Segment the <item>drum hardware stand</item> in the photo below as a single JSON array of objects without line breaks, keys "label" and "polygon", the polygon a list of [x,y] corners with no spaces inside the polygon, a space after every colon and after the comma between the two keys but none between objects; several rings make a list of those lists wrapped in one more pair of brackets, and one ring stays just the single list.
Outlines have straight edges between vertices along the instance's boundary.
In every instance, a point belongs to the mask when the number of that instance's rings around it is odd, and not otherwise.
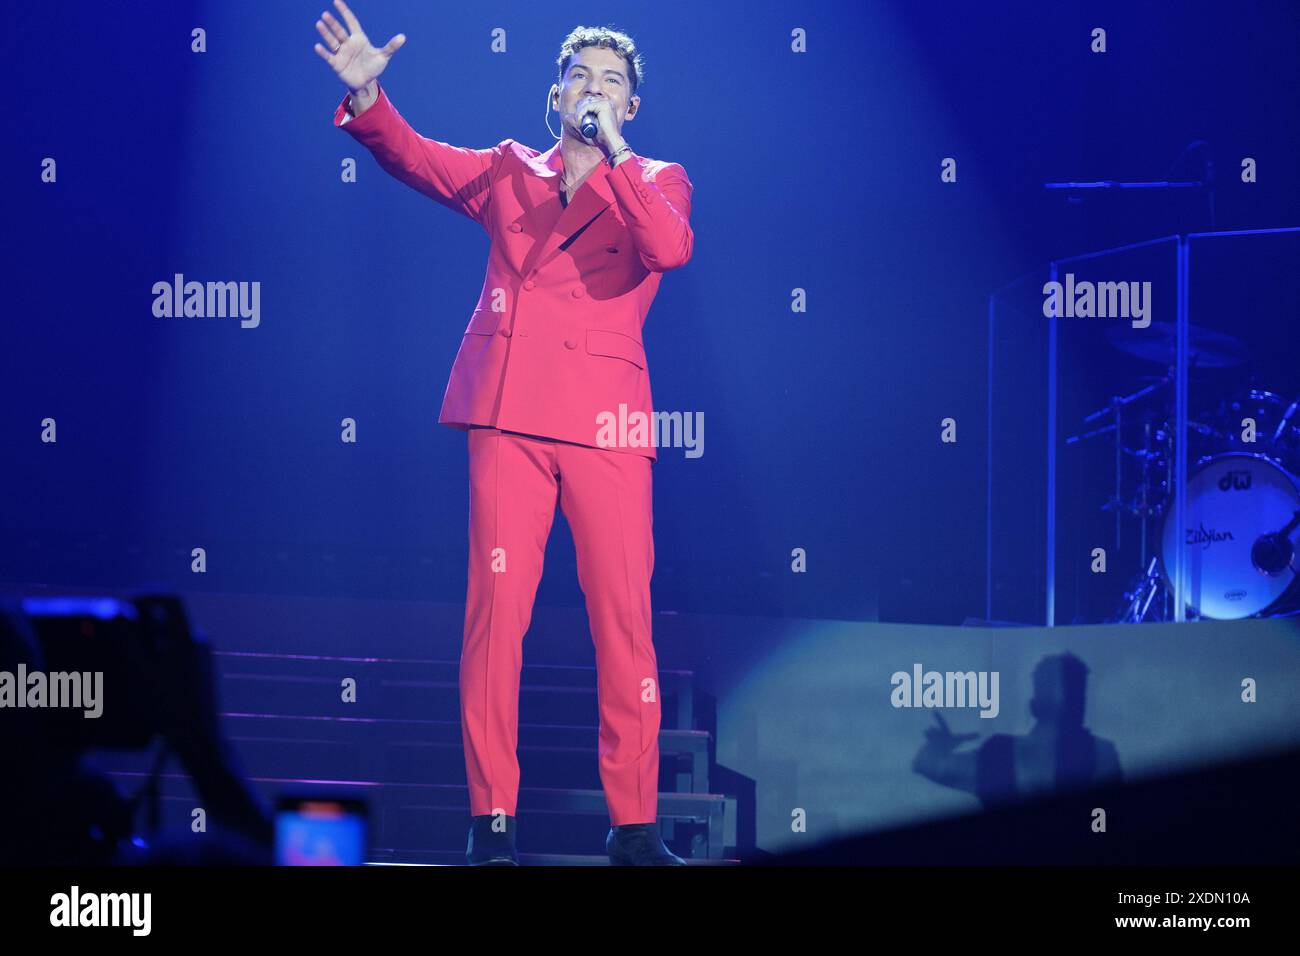
[{"label": "drum hardware stand", "polygon": [[[1152,426],[1149,419],[1143,422],[1144,441],[1143,452],[1143,478],[1138,487],[1139,509],[1141,518],[1139,527],[1140,561],[1145,563],[1147,559],[1148,545],[1148,524],[1150,516],[1150,503],[1147,496],[1149,485],[1147,475],[1149,470],[1152,451]],[[1163,590],[1158,574],[1155,574],[1156,558],[1152,557],[1146,572],[1146,580],[1151,582],[1150,594],[1139,616],[1135,619],[1135,623],[1144,620],[1157,589]],[[1164,610],[1163,592],[1160,610]]]},{"label": "drum hardware stand", "polygon": [[[1152,461],[1157,457],[1153,449],[1152,423],[1148,420],[1143,423],[1144,443],[1141,454],[1143,462],[1142,478],[1137,487],[1137,506],[1127,509],[1139,519],[1139,534],[1140,566],[1145,566],[1145,570],[1139,574],[1130,588],[1123,596],[1128,603],[1114,623],[1141,623],[1147,620],[1163,621],[1168,619],[1168,588],[1158,568],[1158,557],[1153,555],[1148,559],[1148,526],[1152,517],[1162,512],[1162,508],[1149,500],[1148,493],[1151,486],[1149,474]],[[1160,599],[1153,611],[1153,605],[1158,594]]]},{"label": "drum hardware stand", "polygon": [[1115,486],[1112,500],[1114,504],[1115,536],[1115,551],[1117,555],[1121,552],[1122,509],[1122,477],[1123,455],[1122,432],[1122,396],[1113,396],[1111,408],[1113,416],[1115,443],[1114,465],[1115,469]]},{"label": "drum hardware stand", "polygon": [[1144,573],[1140,575],[1133,587],[1123,595],[1125,600],[1129,602],[1123,612],[1114,623],[1140,623],[1146,620],[1151,609],[1156,594],[1164,592],[1164,586],[1157,568],[1157,558],[1152,556]]},{"label": "drum hardware stand", "polygon": [[[1171,366],[1164,377],[1127,396],[1113,396],[1109,404],[1087,415],[1083,422],[1090,423],[1107,416],[1113,419],[1104,426],[1066,438],[1066,445],[1078,443],[1110,432],[1114,434],[1115,459],[1114,492],[1101,509],[1115,512],[1115,549],[1117,554],[1121,548],[1122,517],[1126,513],[1139,519],[1139,568],[1145,567],[1124,597],[1128,604],[1116,623],[1141,622],[1151,614],[1154,599],[1158,593],[1162,599],[1156,612],[1158,621],[1165,618],[1167,591],[1159,571],[1156,557],[1147,558],[1149,548],[1148,525],[1151,518],[1161,510],[1149,498],[1151,463],[1158,457],[1153,450],[1152,424],[1149,418],[1143,422],[1144,444],[1139,452],[1123,447],[1123,408],[1171,384],[1174,380],[1174,371]],[[1125,453],[1140,458],[1142,465],[1142,477],[1136,486],[1134,502],[1125,501],[1123,494],[1123,466]],[[1171,466],[1172,456],[1165,456],[1167,464]],[[1172,481],[1172,475],[1167,473],[1166,482]]]}]

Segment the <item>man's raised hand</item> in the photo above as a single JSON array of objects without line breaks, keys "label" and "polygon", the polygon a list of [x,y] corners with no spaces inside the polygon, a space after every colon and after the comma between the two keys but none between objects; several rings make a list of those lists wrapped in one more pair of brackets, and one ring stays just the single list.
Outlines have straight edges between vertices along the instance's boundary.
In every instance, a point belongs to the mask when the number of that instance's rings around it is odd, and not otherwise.
[{"label": "man's raised hand", "polygon": [[392,56],[405,42],[405,34],[398,33],[383,47],[377,48],[371,44],[356,17],[343,0],[334,0],[334,4],[346,22],[346,27],[327,11],[323,12],[321,19],[315,23],[324,43],[315,43],[314,49],[334,70],[345,85],[355,94],[362,91],[383,72]]}]

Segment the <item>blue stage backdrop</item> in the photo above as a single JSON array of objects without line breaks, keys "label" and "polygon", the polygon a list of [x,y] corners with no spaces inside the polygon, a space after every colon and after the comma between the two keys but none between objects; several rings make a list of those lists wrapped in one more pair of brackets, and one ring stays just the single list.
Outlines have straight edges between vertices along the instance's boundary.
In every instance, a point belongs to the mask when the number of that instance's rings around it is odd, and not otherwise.
[{"label": "blue stage backdrop", "polygon": [[[578,23],[605,23],[632,33],[647,58],[642,111],[624,132],[640,154],[684,164],[694,184],[695,258],[666,276],[644,330],[656,408],[704,416],[703,455],[663,448],[655,470],[656,610],[953,624],[984,611],[987,293],[1053,258],[1183,230],[1300,224],[1294,178],[1299,108],[1295,7],[1284,3],[1143,5],[943,2],[466,4],[361,0],[355,8],[373,38],[408,37],[382,80],[395,105],[423,135],[475,148],[514,138],[543,151],[553,144],[543,112],[561,39]],[[18,6],[0,40],[14,85],[6,102],[4,315],[0,344],[0,445],[4,450],[0,577],[9,582],[459,601],[464,597],[467,493],[465,435],[435,424],[450,366],[481,285],[488,242],[479,228],[392,180],[331,118],[345,90],[312,49],[319,6],[290,2],[144,0],[116,6],[69,1]],[[1043,188],[1045,181],[1196,177],[1195,140],[1211,143],[1220,174],[1212,220],[1204,195],[1072,202]],[[155,284],[184,280],[257,283],[257,320],[155,316]],[[579,606],[572,545],[561,518],[551,536],[539,603]],[[1291,333],[1290,311],[1260,302],[1241,316],[1267,343]],[[1089,32],[1100,24],[1110,37],[1104,57],[1090,51]],[[1076,506],[1099,509],[1107,489],[1087,487]],[[1256,157],[1259,181],[1241,183],[1239,162]],[[1026,485],[1037,483],[1043,463],[1025,453]],[[1041,361],[1028,338],[1010,363]],[[193,548],[206,549],[206,573],[191,571]],[[957,442],[939,440],[945,418],[957,422]],[[341,441],[343,420],[355,420],[357,441]],[[791,571],[796,548],[807,554],[807,572]],[[956,159],[956,181],[940,176],[947,158]]]}]

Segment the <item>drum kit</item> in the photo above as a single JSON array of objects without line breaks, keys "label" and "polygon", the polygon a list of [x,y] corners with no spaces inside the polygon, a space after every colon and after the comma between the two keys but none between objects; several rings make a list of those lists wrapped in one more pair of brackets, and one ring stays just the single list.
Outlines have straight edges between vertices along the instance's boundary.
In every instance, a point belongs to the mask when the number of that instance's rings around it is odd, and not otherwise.
[{"label": "drum kit", "polygon": [[[1220,395],[1218,403],[1188,416],[1185,524],[1174,527],[1176,431],[1173,412],[1175,330],[1171,324],[1153,323],[1147,329],[1116,327],[1108,337],[1111,345],[1131,355],[1165,365],[1169,372],[1132,394],[1118,397],[1084,418],[1089,430],[1066,439],[1069,445],[1110,435],[1115,443],[1115,492],[1102,508],[1115,513],[1117,545],[1124,515],[1139,520],[1139,569],[1113,621],[1172,620],[1176,550],[1183,549],[1182,593],[1187,617],[1222,620],[1300,614],[1300,396],[1252,385]],[[1232,336],[1195,326],[1189,328],[1189,373],[1240,366],[1247,361],[1247,348]],[[1134,444],[1135,418],[1141,430],[1141,443]],[[1125,493],[1125,477],[1129,475],[1131,492]]]}]

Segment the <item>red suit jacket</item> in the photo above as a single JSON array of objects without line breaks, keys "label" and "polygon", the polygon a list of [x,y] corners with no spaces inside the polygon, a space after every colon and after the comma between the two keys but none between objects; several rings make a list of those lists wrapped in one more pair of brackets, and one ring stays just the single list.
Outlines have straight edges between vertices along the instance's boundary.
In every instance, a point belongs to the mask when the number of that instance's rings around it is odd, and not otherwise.
[{"label": "red suit jacket", "polygon": [[[692,256],[693,234],[689,221],[692,185],[682,166],[632,155],[613,169],[603,161],[594,168],[566,208],[560,202],[561,155],[558,143],[544,154],[510,139],[484,150],[459,147],[418,135],[397,111],[380,87],[378,100],[358,117],[350,117],[346,95],[336,111],[333,122],[354,136],[391,175],[446,207],[477,221],[489,234],[491,246],[483,289],[467,325],[446,390],[438,422],[462,430],[478,424],[593,446],[602,445],[597,417],[603,413],[635,424],[640,411],[653,434],[653,405],[641,329],[664,272],[684,265]],[[655,447],[618,444],[610,450],[656,457]]]}]

